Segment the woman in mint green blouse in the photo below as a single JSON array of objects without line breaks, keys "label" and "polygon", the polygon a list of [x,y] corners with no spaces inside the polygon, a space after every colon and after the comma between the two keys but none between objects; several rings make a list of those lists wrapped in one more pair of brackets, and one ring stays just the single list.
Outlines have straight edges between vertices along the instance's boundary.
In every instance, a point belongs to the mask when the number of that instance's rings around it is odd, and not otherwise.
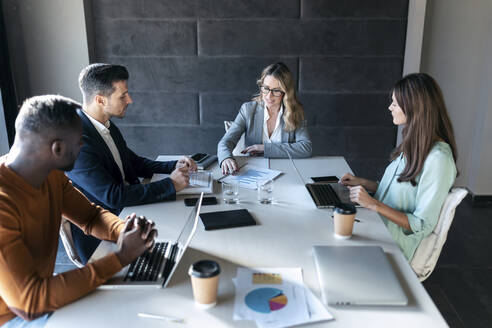
[{"label": "woman in mint green blouse", "polygon": [[[379,213],[391,234],[402,250],[407,260],[411,260],[416,249],[424,237],[430,234],[436,226],[442,205],[454,182],[457,174],[455,163],[457,155],[453,129],[444,102],[441,90],[433,78],[423,73],[409,74],[395,84],[392,94],[392,102],[389,107],[395,125],[403,125],[402,142],[392,153],[390,165],[386,169],[380,183],[357,177],[347,173],[340,179],[340,183],[349,186],[351,200]],[[374,198],[370,196],[367,191],[375,192]]]}]

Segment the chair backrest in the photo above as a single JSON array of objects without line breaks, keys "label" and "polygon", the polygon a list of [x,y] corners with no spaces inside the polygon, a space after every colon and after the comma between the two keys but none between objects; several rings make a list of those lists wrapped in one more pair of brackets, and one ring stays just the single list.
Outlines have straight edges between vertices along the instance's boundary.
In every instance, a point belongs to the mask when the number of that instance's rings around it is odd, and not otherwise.
[{"label": "chair backrest", "polygon": [[[241,153],[241,152],[244,148],[245,150],[244,132],[241,136],[232,153],[233,153],[234,156],[242,156],[245,155]],[[227,132],[233,123],[233,121],[224,121],[224,123],[225,131]]]},{"label": "chair backrest", "polygon": [[463,188],[453,188],[448,195],[443,203],[437,224],[435,228],[430,235],[424,238],[418,247],[410,263],[414,271],[421,282],[428,278],[433,271],[435,267],[440,254],[447,237],[448,232],[454,217],[456,208],[467,194],[467,190]]},{"label": "chair backrest", "polygon": [[60,236],[66,252],[70,260],[79,268],[84,266],[80,258],[77,253],[72,236],[71,229],[69,221],[62,217],[61,221],[60,232]]}]

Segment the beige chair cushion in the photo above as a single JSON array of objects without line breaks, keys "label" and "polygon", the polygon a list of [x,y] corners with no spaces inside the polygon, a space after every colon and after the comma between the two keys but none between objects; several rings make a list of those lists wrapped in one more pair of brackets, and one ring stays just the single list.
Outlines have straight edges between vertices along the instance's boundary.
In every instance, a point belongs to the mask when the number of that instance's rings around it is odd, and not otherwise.
[{"label": "beige chair cushion", "polygon": [[[240,138],[233,151],[233,156],[243,156],[245,155],[240,152],[245,149],[244,133],[243,133]],[[224,121],[224,123],[225,131],[227,132],[233,123],[233,121]]]},{"label": "beige chair cushion", "polygon": [[69,221],[62,217],[60,229],[60,236],[66,252],[70,260],[79,268],[84,266],[76,251],[73,240]]},{"label": "beige chair cushion", "polygon": [[447,237],[448,231],[452,223],[455,213],[456,208],[467,194],[467,190],[463,188],[453,188],[445,200],[441,210],[437,225],[431,234],[422,240],[415,253],[410,263],[410,264],[420,280],[423,281],[428,278],[433,271]]}]

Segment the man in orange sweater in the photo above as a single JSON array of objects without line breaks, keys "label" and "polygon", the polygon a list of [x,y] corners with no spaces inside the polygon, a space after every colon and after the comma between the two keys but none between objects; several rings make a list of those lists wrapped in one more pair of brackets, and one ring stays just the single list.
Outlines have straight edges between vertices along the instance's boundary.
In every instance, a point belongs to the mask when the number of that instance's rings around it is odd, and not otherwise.
[{"label": "man in orange sweater", "polygon": [[[81,105],[61,96],[41,96],[26,99],[15,122],[16,134],[14,144],[8,154],[0,158],[0,326],[5,327],[43,327],[52,311],[81,297],[101,284],[152,246],[157,232],[152,222],[133,214],[123,221],[111,213],[89,202],[85,196],[73,187],[62,171],[72,169],[82,144],[82,125],[76,111]],[[87,233],[106,240],[117,241],[119,247],[118,251],[81,268],[53,276],[61,219],[62,215]]]}]

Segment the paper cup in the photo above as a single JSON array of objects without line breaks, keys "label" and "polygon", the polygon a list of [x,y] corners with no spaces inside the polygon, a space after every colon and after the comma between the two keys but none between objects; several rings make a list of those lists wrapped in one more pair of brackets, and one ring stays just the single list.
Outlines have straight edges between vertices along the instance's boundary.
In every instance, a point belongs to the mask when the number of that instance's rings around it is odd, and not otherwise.
[{"label": "paper cup", "polygon": [[335,207],[334,213],[334,236],[339,239],[347,239],[351,238],[352,234],[354,221],[356,212],[355,206],[348,204],[340,204]]},{"label": "paper cup", "polygon": [[204,260],[193,263],[190,267],[188,273],[190,275],[195,303],[199,308],[206,309],[215,306],[217,302],[217,296],[220,268],[219,264],[217,262],[210,260]]}]

